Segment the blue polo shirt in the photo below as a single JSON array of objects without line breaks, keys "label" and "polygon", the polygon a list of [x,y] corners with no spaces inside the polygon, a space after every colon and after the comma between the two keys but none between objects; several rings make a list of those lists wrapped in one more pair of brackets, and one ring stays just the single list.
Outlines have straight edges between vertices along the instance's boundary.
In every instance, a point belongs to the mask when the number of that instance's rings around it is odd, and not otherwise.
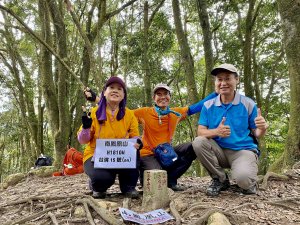
[{"label": "blue polo shirt", "polygon": [[223,117],[226,117],[225,125],[229,125],[231,130],[230,136],[225,138],[219,137],[213,138],[218,144],[221,148],[236,150],[249,149],[257,149],[257,145],[254,143],[253,138],[249,136],[251,129],[256,129],[256,126],[254,120],[257,116],[257,106],[253,100],[236,92],[233,102],[229,104],[225,105],[221,103],[220,94],[216,97],[205,102],[201,112],[198,124],[204,126],[205,126],[209,129],[214,129],[218,127]]}]

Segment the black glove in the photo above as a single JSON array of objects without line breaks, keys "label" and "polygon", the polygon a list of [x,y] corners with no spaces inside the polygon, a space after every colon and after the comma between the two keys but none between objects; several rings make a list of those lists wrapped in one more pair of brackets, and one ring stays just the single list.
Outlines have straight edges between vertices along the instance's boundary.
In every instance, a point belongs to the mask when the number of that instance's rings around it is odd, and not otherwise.
[{"label": "black glove", "polygon": [[143,148],[143,144],[140,138],[138,138],[136,143],[140,145],[141,146],[137,149],[140,150]]},{"label": "black glove", "polygon": [[92,119],[90,117],[90,113],[88,113],[85,111],[84,111],[82,116],[82,120],[83,128],[86,129],[90,128],[92,124]]},{"label": "black glove", "polygon": [[[84,95],[87,100],[91,102],[95,102],[96,98],[96,93],[94,91],[87,87],[87,88],[84,89]],[[87,97],[86,92],[89,92],[91,96],[89,97]]]}]

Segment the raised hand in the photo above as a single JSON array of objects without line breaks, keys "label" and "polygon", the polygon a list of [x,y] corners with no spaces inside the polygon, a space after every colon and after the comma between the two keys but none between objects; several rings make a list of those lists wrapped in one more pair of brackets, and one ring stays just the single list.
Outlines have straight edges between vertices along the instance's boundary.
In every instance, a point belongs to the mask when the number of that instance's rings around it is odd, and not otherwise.
[{"label": "raised hand", "polygon": [[95,102],[96,98],[97,97],[95,92],[88,87],[85,87],[87,88],[83,88],[85,89],[83,90],[85,98],[89,101],[94,102]]},{"label": "raised hand", "polygon": [[82,107],[83,112],[82,119],[82,125],[84,129],[87,129],[91,127],[92,123],[92,119],[90,117],[90,112],[87,112],[85,107],[83,105]]},{"label": "raised hand", "polygon": [[222,137],[229,137],[231,133],[230,126],[226,125],[225,126],[226,117],[223,117],[222,120],[217,128],[217,136]]},{"label": "raised hand", "polygon": [[258,114],[254,121],[257,128],[259,129],[266,130],[268,126],[263,116],[262,115],[260,107],[259,109],[258,107],[257,112]]}]

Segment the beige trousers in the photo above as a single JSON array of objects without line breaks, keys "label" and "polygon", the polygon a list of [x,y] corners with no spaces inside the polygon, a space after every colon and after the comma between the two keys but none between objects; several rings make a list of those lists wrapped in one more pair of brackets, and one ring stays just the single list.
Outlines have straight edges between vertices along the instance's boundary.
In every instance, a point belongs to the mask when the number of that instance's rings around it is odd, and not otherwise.
[{"label": "beige trousers", "polygon": [[239,151],[227,149],[222,149],[213,139],[209,139],[204,137],[196,137],[192,144],[196,155],[199,160],[209,173],[212,178],[219,178],[220,182],[225,182],[226,176],[224,169],[229,167],[231,170],[231,176],[232,180],[236,182],[239,187],[246,190],[255,185],[257,180],[258,164],[257,166],[258,160],[257,154],[253,151],[249,150],[239,150]]}]

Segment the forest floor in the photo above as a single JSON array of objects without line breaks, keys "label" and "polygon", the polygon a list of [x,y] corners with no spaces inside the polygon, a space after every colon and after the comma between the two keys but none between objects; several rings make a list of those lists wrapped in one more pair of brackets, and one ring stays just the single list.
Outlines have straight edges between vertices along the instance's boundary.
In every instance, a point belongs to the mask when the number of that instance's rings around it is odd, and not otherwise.
[{"label": "forest floor", "polygon": [[[0,190],[0,224],[97,224],[107,224],[101,217],[101,212],[92,207],[92,202],[97,203],[110,214],[120,222],[122,221],[118,208],[124,206],[124,197],[119,192],[119,187],[115,185],[109,189],[107,198],[103,200],[95,200],[91,198],[87,183],[87,177],[84,173],[79,175],[59,177],[50,177],[42,178],[30,175],[14,186],[10,186],[6,189]],[[256,195],[243,195],[233,187],[228,190],[223,192],[217,197],[210,197],[206,196],[205,191],[210,182],[210,177],[201,178],[197,177],[184,177],[180,178],[179,183],[187,188],[184,192],[176,192],[171,195],[176,209],[180,216],[182,222],[170,220],[162,224],[168,225],[177,224],[205,224],[208,215],[216,211],[222,212],[229,220],[232,224],[243,225],[279,224],[292,225],[300,224],[300,169],[289,172],[288,180],[273,179],[271,175],[264,183],[265,191],[260,187]],[[130,205],[130,209],[138,213],[142,213],[142,192],[140,198],[131,200]],[[165,210],[171,214],[170,208],[165,208]],[[83,209],[89,207],[88,213]],[[132,222],[126,222],[126,224],[136,224]],[[79,208],[81,204],[82,212],[81,214]]]}]

